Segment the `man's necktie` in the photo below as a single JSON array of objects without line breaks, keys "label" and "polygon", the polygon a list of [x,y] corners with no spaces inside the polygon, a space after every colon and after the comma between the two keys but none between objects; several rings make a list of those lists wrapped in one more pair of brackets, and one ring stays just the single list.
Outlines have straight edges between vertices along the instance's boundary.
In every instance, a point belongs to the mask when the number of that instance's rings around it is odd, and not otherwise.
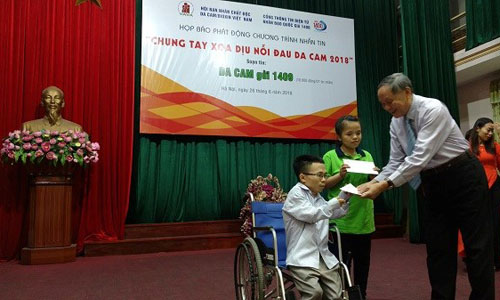
[{"label": "man's necktie", "polygon": [[[407,151],[408,155],[411,155],[413,151],[415,145],[416,139],[416,135],[413,128],[413,120],[409,119],[405,117],[405,121],[407,137]],[[417,190],[417,189],[421,183],[421,179],[419,174],[416,174],[409,182],[410,186],[415,190]]]}]

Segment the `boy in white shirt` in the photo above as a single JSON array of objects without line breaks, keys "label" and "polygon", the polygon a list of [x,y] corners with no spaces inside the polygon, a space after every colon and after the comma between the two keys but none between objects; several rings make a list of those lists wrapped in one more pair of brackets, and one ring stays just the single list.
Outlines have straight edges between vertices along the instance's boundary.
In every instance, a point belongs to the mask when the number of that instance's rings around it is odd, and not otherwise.
[{"label": "boy in white shirt", "polygon": [[287,265],[293,276],[295,284],[300,293],[303,300],[340,299],[342,290],[338,259],[328,249],[329,220],[344,216],[348,210],[347,200],[351,196],[343,192],[336,198],[326,201],[320,194],[324,188],[327,176],[325,166],[321,158],[309,155],[301,155],[296,158],[293,164],[294,171],[299,181],[289,192],[283,208],[283,216],[286,234],[287,254]]}]

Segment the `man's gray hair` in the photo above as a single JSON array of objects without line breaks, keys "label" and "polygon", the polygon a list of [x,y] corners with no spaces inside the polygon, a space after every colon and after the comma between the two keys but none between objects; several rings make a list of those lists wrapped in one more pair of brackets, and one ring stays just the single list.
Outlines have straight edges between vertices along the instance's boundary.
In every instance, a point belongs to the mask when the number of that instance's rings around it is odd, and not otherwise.
[{"label": "man's gray hair", "polygon": [[383,86],[387,86],[390,88],[392,93],[395,94],[401,91],[406,89],[408,87],[413,93],[413,89],[411,81],[405,74],[401,73],[393,73],[393,74],[386,76],[379,84],[377,88],[377,90],[379,89]]}]

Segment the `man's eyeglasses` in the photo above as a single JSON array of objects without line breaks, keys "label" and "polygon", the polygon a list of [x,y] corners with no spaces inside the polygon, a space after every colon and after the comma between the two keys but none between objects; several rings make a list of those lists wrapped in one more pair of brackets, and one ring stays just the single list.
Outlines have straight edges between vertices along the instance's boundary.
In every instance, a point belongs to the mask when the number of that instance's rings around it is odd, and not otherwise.
[{"label": "man's eyeglasses", "polygon": [[329,175],[325,173],[304,173],[302,174],[308,175],[315,176],[321,179],[323,178],[326,179],[330,176]]}]

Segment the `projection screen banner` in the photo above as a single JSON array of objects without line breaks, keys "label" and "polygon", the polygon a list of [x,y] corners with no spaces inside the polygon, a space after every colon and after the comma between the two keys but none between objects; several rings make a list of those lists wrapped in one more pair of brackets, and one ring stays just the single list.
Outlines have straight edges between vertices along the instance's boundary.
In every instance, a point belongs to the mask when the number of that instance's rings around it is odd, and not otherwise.
[{"label": "projection screen banner", "polygon": [[196,0],[178,2],[170,0],[143,0],[140,124],[140,133],[311,139],[331,139],[335,137],[333,129],[335,120],[346,114],[357,114],[354,45],[354,20],[329,16],[226,1]]}]

